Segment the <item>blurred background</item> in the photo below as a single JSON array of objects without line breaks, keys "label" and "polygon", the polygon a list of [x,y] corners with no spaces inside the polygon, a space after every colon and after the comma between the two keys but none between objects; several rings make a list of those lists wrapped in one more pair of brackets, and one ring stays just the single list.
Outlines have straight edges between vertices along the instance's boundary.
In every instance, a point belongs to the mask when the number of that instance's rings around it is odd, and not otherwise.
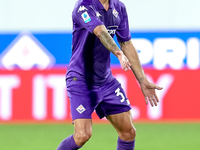
[{"label": "blurred background", "polygon": [[[20,150],[24,149],[31,150],[33,149],[44,150],[56,149],[61,140],[73,133],[73,126],[71,122],[70,106],[65,87],[65,73],[71,56],[72,26],[71,14],[76,0],[71,1],[67,0],[42,0],[38,1],[30,0],[0,0],[0,150]],[[185,149],[200,150],[199,134],[200,128],[200,97],[198,93],[200,85],[200,16],[200,0],[142,0],[138,1],[134,0],[121,0],[126,6],[129,19],[129,24],[133,43],[137,50],[146,75],[150,81],[163,87],[163,91],[156,91],[160,101],[157,107],[146,106],[140,89],[131,71],[125,72],[121,69],[118,60],[111,54],[112,71],[114,75],[121,83],[131,103],[133,121],[137,129],[137,137],[136,150]],[[99,120],[95,112],[93,115],[94,130],[92,139],[81,149],[94,150],[107,150],[116,149],[117,133],[105,119]]]}]

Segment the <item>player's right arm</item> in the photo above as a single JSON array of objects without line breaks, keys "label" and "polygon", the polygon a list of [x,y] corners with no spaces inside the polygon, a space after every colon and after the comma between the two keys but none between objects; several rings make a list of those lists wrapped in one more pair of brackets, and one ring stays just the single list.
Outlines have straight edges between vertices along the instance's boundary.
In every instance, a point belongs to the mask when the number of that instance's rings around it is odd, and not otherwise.
[{"label": "player's right arm", "polygon": [[78,3],[80,1],[78,1],[77,4],[72,14],[73,22],[80,26],[80,30],[85,29],[91,33],[94,33],[100,40],[104,46],[118,58],[123,69],[127,71],[128,70],[130,70],[130,64],[128,60],[121,50],[120,50],[115,42],[108,32],[105,26],[101,20],[96,16],[95,8],[89,3],[88,4],[82,3]]},{"label": "player's right arm", "polygon": [[96,27],[93,32],[100,40],[103,45],[118,58],[122,67],[125,71],[130,70],[130,68],[131,64],[129,62],[127,58],[124,54],[119,48],[113,39],[108,32],[105,26],[104,25],[100,25]]}]

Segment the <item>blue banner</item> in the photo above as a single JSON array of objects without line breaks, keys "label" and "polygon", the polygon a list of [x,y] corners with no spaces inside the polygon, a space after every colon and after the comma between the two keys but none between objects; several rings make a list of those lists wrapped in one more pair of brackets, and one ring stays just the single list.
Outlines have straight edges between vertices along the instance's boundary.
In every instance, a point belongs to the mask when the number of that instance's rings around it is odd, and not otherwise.
[{"label": "blue banner", "polygon": [[[71,33],[37,33],[23,32],[18,34],[14,33],[2,34],[0,32],[0,57],[1,67],[11,69],[16,66],[22,66],[19,68],[29,69],[33,66],[37,65],[41,68],[44,68],[48,66],[53,66],[66,65],[69,63],[71,55],[72,35]],[[137,51],[141,61],[142,67],[152,67],[159,70],[169,68],[177,70],[178,69],[188,68],[191,69],[198,69],[200,65],[200,32],[132,32],[131,34],[133,43]],[[111,54],[111,65],[119,65],[119,62],[115,56]],[[32,56],[34,59],[38,58],[37,62],[31,61]],[[25,66],[22,63],[30,64]],[[45,63],[41,64],[43,60]],[[25,61],[29,61],[28,63]]]}]

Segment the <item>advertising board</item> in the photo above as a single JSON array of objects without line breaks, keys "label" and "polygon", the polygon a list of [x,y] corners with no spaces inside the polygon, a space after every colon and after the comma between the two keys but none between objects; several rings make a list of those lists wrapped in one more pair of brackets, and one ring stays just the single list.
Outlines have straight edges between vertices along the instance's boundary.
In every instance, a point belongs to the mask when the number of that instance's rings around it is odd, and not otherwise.
[{"label": "advertising board", "polygon": [[[65,75],[71,54],[71,39],[72,37],[70,33],[62,33],[36,34],[28,32],[23,32],[19,34],[0,34],[0,118],[0,122],[28,121],[71,121],[70,106],[65,84]],[[152,32],[138,33],[136,32],[131,34],[133,43],[137,50],[146,75],[151,82],[163,87],[163,90],[156,92],[160,100],[158,107],[151,107],[146,105],[140,88],[131,71],[126,72],[121,69],[118,60],[111,54],[111,63],[113,75],[120,81],[131,103],[133,120],[142,121],[154,120],[158,121],[171,120],[200,120],[200,115],[199,111],[200,103],[200,97],[198,93],[200,84],[200,69],[200,32]],[[97,114],[93,113],[93,119],[98,120]]]}]

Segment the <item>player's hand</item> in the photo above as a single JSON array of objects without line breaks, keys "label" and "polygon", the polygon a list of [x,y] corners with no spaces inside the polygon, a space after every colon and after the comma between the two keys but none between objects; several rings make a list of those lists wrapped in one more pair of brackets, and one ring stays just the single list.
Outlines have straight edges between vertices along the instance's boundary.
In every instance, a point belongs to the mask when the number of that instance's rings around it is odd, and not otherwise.
[{"label": "player's hand", "polygon": [[153,106],[157,106],[157,104],[159,101],[159,100],[156,94],[155,89],[160,90],[164,89],[163,88],[158,86],[154,84],[149,82],[150,81],[145,80],[147,81],[145,81],[141,83],[140,84],[141,89],[143,94],[144,95],[146,104],[148,104],[148,100],[150,104],[153,108]]},{"label": "player's hand", "polygon": [[122,68],[123,69],[126,71],[130,70],[131,68],[130,67],[131,65],[129,61],[125,55],[124,55],[122,51],[116,51],[115,54],[119,60]]}]

